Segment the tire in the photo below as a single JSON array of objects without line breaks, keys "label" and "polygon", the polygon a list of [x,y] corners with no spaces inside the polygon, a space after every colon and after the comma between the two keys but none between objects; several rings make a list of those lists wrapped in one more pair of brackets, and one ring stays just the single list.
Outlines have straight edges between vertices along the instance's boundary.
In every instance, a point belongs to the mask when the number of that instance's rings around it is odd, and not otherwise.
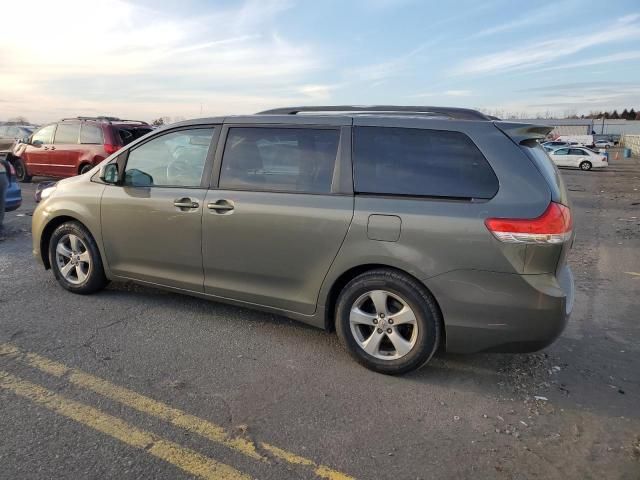
[{"label": "tire", "polygon": [[89,164],[84,164],[80,167],[79,172],[80,176],[81,175],[87,172],[93,168],[93,165]]},{"label": "tire", "polygon": [[[376,269],[360,275],[349,282],[340,293],[336,307],[336,330],[340,341],[354,359],[367,368],[383,374],[398,375],[417,369],[427,363],[438,349],[441,335],[442,317],[434,299],[424,287],[411,277],[396,271],[385,269]],[[401,311],[406,313],[402,316],[403,320],[399,320]],[[413,322],[403,323],[413,317]]]},{"label": "tire", "polygon": [[582,170],[587,171],[591,170],[592,166],[591,162],[587,161],[584,161],[579,164],[579,168]]},{"label": "tire", "polygon": [[32,179],[32,176],[28,174],[26,166],[23,160],[18,157],[14,157],[12,163],[16,171],[16,177],[20,183],[30,183]]},{"label": "tire", "polygon": [[56,279],[61,286],[67,290],[79,294],[91,294],[103,289],[108,283],[104,270],[100,254],[95,241],[89,231],[79,222],[72,221],[64,223],[57,227],[50,238],[49,247],[49,259],[52,270]]}]

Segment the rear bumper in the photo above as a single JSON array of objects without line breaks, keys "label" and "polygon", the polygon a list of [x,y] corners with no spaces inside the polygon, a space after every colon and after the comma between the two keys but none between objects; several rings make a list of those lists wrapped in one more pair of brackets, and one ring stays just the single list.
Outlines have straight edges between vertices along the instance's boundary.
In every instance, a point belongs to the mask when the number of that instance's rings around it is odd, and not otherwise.
[{"label": "rear bumper", "polygon": [[481,271],[454,271],[426,280],[425,284],[434,294],[441,308],[445,325],[447,351],[455,353],[471,353],[484,351],[505,352],[529,352],[539,350],[551,344],[563,331],[573,308],[574,294],[574,282],[570,267],[564,266],[555,274],[522,275]]}]

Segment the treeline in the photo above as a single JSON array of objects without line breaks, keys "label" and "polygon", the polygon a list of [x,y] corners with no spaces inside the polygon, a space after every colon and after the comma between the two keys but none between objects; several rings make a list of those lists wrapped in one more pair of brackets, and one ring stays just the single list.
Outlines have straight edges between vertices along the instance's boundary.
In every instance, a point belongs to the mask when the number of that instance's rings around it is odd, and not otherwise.
[{"label": "treeline", "polygon": [[640,111],[636,112],[633,108],[629,109],[625,109],[619,114],[617,110],[613,110],[613,112],[591,112],[587,115],[582,115],[579,117],[576,115],[568,116],[567,118],[597,119],[615,119],[636,120],[640,120]]}]

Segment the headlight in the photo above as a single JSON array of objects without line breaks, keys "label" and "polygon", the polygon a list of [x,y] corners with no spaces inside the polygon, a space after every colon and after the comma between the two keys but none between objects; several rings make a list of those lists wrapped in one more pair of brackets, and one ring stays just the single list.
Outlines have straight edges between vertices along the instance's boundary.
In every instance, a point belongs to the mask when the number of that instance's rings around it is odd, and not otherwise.
[{"label": "headlight", "polygon": [[38,203],[43,200],[44,200],[52,195],[55,190],[56,190],[57,186],[55,185],[56,184],[52,185],[36,191],[35,196],[36,203]]}]

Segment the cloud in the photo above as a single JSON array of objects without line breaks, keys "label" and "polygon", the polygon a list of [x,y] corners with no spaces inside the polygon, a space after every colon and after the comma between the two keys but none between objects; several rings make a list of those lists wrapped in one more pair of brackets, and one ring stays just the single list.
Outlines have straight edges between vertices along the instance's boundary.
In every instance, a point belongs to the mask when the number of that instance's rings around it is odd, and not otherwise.
[{"label": "cloud", "polygon": [[[253,102],[257,106],[306,99],[311,94],[303,88],[325,62],[321,54],[308,44],[291,42],[274,29],[274,19],[289,7],[291,2],[279,0],[250,0],[242,4],[191,15],[167,15],[157,9],[138,5],[129,0],[104,0],[100,2],[88,2],[81,0],[31,1],[28,9],[39,13],[29,18],[29,34],[25,35],[24,22],[6,22],[0,30],[0,57],[2,61],[0,80],[0,98],[17,100],[3,105],[3,117],[21,113],[25,107],[17,99],[28,98],[33,106],[33,120],[57,119],[61,110],[66,115],[95,111],[120,115],[185,115],[192,110],[197,116],[202,102],[208,106],[206,113],[227,113],[241,110]],[[17,1],[3,5],[3,15],[9,18],[23,18],[25,6]],[[227,99],[234,99],[236,107]]]},{"label": "cloud", "polygon": [[579,67],[590,66],[611,63],[621,62],[640,59],[640,51],[629,51],[627,52],[622,52],[608,55],[575,62],[564,63],[560,65],[545,67],[534,70],[535,72],[539,72],[561,70]]},{"label": "cloud", "polygon": [[476,38],[489,36],[533,25],[539,25],[544,20],[553,15],[557,15],[557,11],[567,10],[569,2],[556,2],[543,7],[537,7],[532,11],[527,11],[523,16],[508,22],[503,22],[497,25],[484,29],[473,35],[469,38]]},{"label": "cloud", "polygon": [[457,75],[467,75],[492,74],[531,68],[549,63],[577,53],[583,50],[606,44],[631,40],[640,37],[640,26],[637,22],[635,16],[621,17],[618,27],[598,30],[588,33],[562,36],[543,41],[535,42],[522,46],[466,60],[453,69],[453,73]]}]

